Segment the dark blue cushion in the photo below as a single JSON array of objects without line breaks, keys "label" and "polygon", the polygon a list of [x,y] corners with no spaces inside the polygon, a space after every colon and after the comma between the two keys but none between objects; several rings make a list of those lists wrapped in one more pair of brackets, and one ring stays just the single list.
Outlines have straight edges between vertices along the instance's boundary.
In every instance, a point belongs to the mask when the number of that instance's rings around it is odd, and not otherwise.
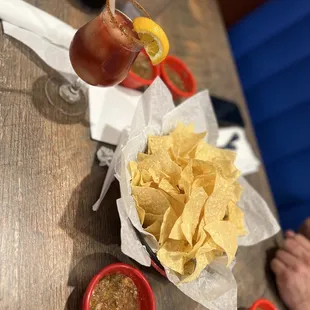
[{"label": "dark blue cushion", "polygon": [[279,210],[281,223],[285,229],[289,227],[296,229],[306,217],[310,215],[310,72],[310,1],[298,0],[273,0],[267,2],[242,20],[230,30],[229,35],[233,51],[255,130],[277,206]]}]

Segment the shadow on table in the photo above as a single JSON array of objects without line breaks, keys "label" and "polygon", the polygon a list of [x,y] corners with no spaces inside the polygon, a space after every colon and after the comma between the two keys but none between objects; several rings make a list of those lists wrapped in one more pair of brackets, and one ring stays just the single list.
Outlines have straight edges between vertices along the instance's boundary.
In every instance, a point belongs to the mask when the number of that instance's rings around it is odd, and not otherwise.
[{"label": "shadow on table", "polygon": [[18,49],[23,54],[36,66],[42,69],[46,74],[46,75],[39,78],[33,83],[32,90],[31,92],[23,90],[13,89],[5,89],[1,91],[8,91],[18,93],[25,93],[28,95],[32,95],[32,101],[34,106],[43,117],[57,123],[64,124],[70,124],[81,123],[88,127],[89,125],[86,120],[86,116],[85,114],[78,116],[69,116],[62,113],[50,104],[45,94],[45,84],[49,77],[55,77],[59,79],[64,79],[59,73],[50,67],[31,49],[19,41],[9,36],[8,39],[14,47]]},{"label": "shadow on table", "polygon": [[[98,211],[94,212],[92,209],[92,205],[96,202],[99,197],[107,170],[107,167],[100,167],[95,154],[91,170],[88,176],[83,179],[79,186],[74,190],[68,203],[65,211],[58,225],[73,239],[75,239],[77,235],[81,233],[88,237],[90,237],[100,243],[107,245],[120,243],[120,222],[115,201],[120,197],[119,187],[117,182],[113,182],[109,190]],[[99,142],[97,148],[99,148],[101,144]]]},{"label": "shadow on table", "polygon": [[72,6],[79,10],[83,12],[92,14],[101,12],[106,2],[106,0],[67,0]]},{"label": "shadow on table", "polygon": [[[45,85],[50,76],[42,76],[36,80],[33,85],[32,92],[33,103],[38,112],[47,119],[60,124],[72,124],[81,123],[87,127],[90,126],[87,120],[87,113],[78,116],[74,116],[66,115],[61,112],[54,107],[48,100],[45,93]],[[57,77],[65,82],[66,82],[63,78],[59,77]],[[57,100],[57,98],[54,99]]]},{"label": "shadow on table", "polygon": [[116,182],[113,183],[98,211],[94,212],[91,207],[99,197],[107,169],[106,167],[100,167],[98,161],[94,158],[91,170],[88,176],[84,178],[80,185],[76,187],[71,196],[64,213],[61,218],[59,225],[73,240],[73,247],[68,280],[68,286],[75,288],[68,298],[65,309],[70,310],[74,310],[79,309],[86,288],[90,280],[100,269],[109,264],[120,261],[130,263],[130,259],[126,257],[122,254],[119,246],[120,242],[120,222],[116,206],[116,201],[119,197],[119,188]]}]

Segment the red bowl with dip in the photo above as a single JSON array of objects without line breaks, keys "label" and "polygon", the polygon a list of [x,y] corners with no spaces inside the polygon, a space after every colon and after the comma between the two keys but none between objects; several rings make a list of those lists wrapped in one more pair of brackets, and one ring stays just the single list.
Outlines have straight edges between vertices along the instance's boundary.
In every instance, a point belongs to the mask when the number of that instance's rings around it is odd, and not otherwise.
[{"label": "red bowl with dip", "polygon": [[[149,86],[153,82],[156,77],[160,75],[160,70],[159,66],[153,66],[151,62],[144,49],[143,49],[137,57],[124,81],[120,84],[123,86],[129,88],[136,89],[143,86]],[[139,72],[140,70],[140,75],[136,72]]]},{"label": "red bowl with dip", "polygon": [[181,98],[181,97],[186,98],[190,97],[196,93],[196,81],[192,73],[185,63],[178,58],[174,56],[168,56],[160,65],[160,73],[161,77],[170,90],[172,94],[174,99]]},{"label": "red bowl with dip", "polygon": [[254,302],[254,303],[249,310],[277,310],[277,309],[274,304],[272,304],[269,300],[263,299],[258,299],[258,300]]},{"label": "red bowl with dip", "polygon": [[151,287],[144,275],[137,269],[129,265],[121,263],[115,263],[108,266],[104,268],[97,274],[93,278],[89,284],[83,297],[82,310],[90,310],[90,302],[94,289],[101,279],[108,275],[115,274],[121,274],[131,278],[135,285],[137,289],[138,293],[138,297],[140,309],[147,310],[155,310],[155,298]]}]

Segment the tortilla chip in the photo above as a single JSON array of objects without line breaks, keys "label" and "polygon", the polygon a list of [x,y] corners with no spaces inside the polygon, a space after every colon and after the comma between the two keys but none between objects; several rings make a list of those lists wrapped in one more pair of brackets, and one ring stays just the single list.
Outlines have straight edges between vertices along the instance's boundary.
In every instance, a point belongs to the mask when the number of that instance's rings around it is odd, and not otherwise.
[{"label": "tortilla chip", "polygon": [[192,131],[192,127],[190,126],[187,127],[182,124],[178,124],[176,128],[170,135],[172,137],[173,143],[173,147],[172,145],[173,152],[176,158],[181,157],[185,157],[183,158],[189,157],[189,153],[193,151],[193,149],[197,147],[199,141],[205,137],[206,133],[203,133],[197,134]]},{"label": "tortilla chip", "polygon": [[[140,171],[140,177],[141,175],[140,184],[142,186],[148,187],[152,185],[153,179],[151,175],[148,171],[143,169],[143,170]],[[134,185],[133,183],[132,185]]]},{"label": "tortilla chip", "polygon": [[228,221],[214,221],[214,222],[207,224],[204,228],[207,233],[209,233],[213,240],[218,246],[224,250],[227,255],[228,259],[227,266],[229,266],[233,260],[235,256],[237,249],[238,245],[237,244],[237,231],[236,226],[232,223]]},{"label": "tortilla chip", "polygon": [[149,167],[148,172],[151,176],[154,183],[159,184],[162,177],[162,173],[161,172],[156,170],[152,168],[150,168]]},{"label": "tortilla chip", "polygon": [[181,228],[181,224],[182,222],[181,215],[177,220],[172,228],[172,229],[169,235],[169,239],[178,240],[186,240],[186,239]]},{"label": "tortilla chip", "polygon": [[213,163],[196,159],[193,159],[191,160],[192,164],[192,169],[194,177],[195,178],[198,176],[206,174],[214,175],[216,173],[216,169],[213,164]]},{"label": "tortilla chip", "polygon": [[171,207],[167,209],[164,215],[162,224],[160,232],[159,244],[161,245],[165,243],[168,238],[171,231],[178,217],[177,216],[172,207]]},{"label": "tortilla chip", "polygon": [[195,159],[212,162],[215,158],[224,159],[234,162],[236,157],[236,153],[232,151],[218,148],[209,144],[208,144],[201,140],[198,145],[196,151],[195,155]]},{"label": "tortilla chip", "polygon": [[185,241],[177,241],[168,239],[159,250],[157,253],[157,256],[161,263],[165,266],[181,274],[185,273],[184,272],[184,262],[188,246]]},{"label": "tortilla chip", "polygon": [[137,157],[137,161],[138,163],[148,158],[149,155],[144,153],[138,153]]},{"label": "tortilla chip", "polygon": [[169,194],[171,193],[172,194],[177,194],[175,195],[179,194],[179,192],[178,188],[172,185],[167,179],[163,178],[162,178],[158,186],[158,188],[162,189],[165,192]]},{"label": "tortilla chip", "polygon": [[186,158],[179,156],[176,157],[174,154],[174,157],[175,158],[174,161],[183,169],[188,165],[191,159],[190,154],[187,156],[190,158]]},{"label": "tortilla chip", "polygon": [[192,186],[192,190],[196,188],[201,187],[204,189],[208,196],[209,196],[213,193],[215,184],[215,173],[214,175],[210,174],[202,174],[204,175],[197,176],[191,186]]},{"label": "tortilla chip", "polygon": [[[160,235],[160,231],[162,223],[161,221],[156,220],[153,224],[145,228],[145,232],[146,231],[153,235],[158,237]],[[157,237],[156,239],[158,240]]]},{"label": "tortilla chip", "polygon": [[190,251],[187,255],[186,257],[186,261],[188,261],[192,259],[196,256],[197,251],[200,249],[205,242],[207,238],[207,236],[203,229],[202,230],[200,236],[197,242]]},{"label": "tortilla chip", "polygon": [[148,154],[154,154],[159,151],[163,150],[168,151],[168,150],[172,145],[172,137],[170,136],[149,136],[148,139]]},{"label": "tortilla chip", "polygon": [[153,178],[156,183],[158,183],[164,177],[163,173],[170,177],[170,183],[174,186],[176,185],[180,177],[181,172],[181,168],[174,162],[171,159],[167,152],[161,150],[154,154],[148,156],[147,158],[140,162],[138,162],[138,171],[143,169],[149,171]]},{"label": "tortilla chip", "polygon": [[132,161],[129,164],[129,170],[132,178],[131,183],[132,185],[136,186],[140,184],[141,174],[140,176],[140,171],[138,170],[138,166],[136,162]]},{"label": "tortilla chip", "polygon": [[147,227],[151,225],[156,221],[162,222],[163,220],[163,215],[158,215],[149,213],[145,213],[145,215],[143,225],[145,227]]},{"label": "tortilla chip", "polygon": [[179,218],[180,216],[183,212],[185,204],[184,202],[185,198],[185,195],[183,194],[169,194],[165,193],[166,197],[170,203],[171,206],[174,211]]},{"label": "tortilla chip", "polygon": [[235,225],[237,229],[237,236],[247,235],[247,231],[244,224],[244,214],[243,212],[234,202],[230,201],[228,205],[228,221],[229,221]]},{"label": "tortilla chip", "polygon": [[142,187],[132,186],[132,194],[135,199],[138,203],[141,208],[142,208],[148,213],[159,215],[163,215],[165,212],[170,206],[170,204],[168,200],[163,193],[159,189],[155,189],[150,187]]},{"label": "tortilla chip", "polygon": [[195,269],[196,263],[194,260],[192,260],[188,261],[186,264],[185,262],[184,269],[184,276],[188,276],[192,274],[193,273]]},{"label": "tortilla chip", "polygon": [[227,206],[233,195],[233,186],[226,182],[227,181],[218,174],[217,173],[214,189],[212,193],[208,198],[204,207],[204,220],[206,224],[214,221],[221,220],[224,218]]},{"label": "tortilla chip", "polygon": [[192,161],[189,161],[188,165],[187,165],[181,173],[181,175],[178,184],[179,188],[184,191],[185,195],[189,198],[191,189],[191,186],[194,180],[194,176],[192,170]]},{"label": "tortilla chip", "polygon": [[235,167],[234,162],[229,160],[219,158],[215,158],[213,162],[221,176],[231,183],[232,183],[238,179],[241,174],[239,170]]},{"label": "tortilla chip", "polygon": [[198,278],[200,274],[206,267],[208,265],[214,261],[215,257],[212,247],[205,243],[202,247],[199,248],[196,254],[196,264],[194,272],[190,275],[182,279],[181,283],[185,283],[193,281]]},{"label": "tortilla chip", "polygon": [[206,201],[208,197],[206,193],[202,187],[198,188],[193,189],[192,193],[189,200],[186,204],[183,211],[181,218],[182,218],[181,228],[185,237],[190,245],[192,245],[192,241],[196,228],[198,225],[201,212]]},{"label": "tortilla chip", "polygon": [[234,192],[232,199],[235,203],[236,202],[240,201],[243,191],[243,187],[237,182],[236,181],[233,185],[233,194]]}]

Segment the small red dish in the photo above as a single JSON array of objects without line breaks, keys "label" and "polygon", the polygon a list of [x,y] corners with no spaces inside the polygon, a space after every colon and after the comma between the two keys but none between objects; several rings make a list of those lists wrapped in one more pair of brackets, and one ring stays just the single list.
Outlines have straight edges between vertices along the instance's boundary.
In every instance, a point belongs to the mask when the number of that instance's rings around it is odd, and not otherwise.
[{"label": "small red dish", "polygon": [[87,288],[83,298],[82,310],[90,310],[90,300],[94,289],[98,282],[105,276],[109,274],[116,273],[121,273],[131,278],[136,286],[137,287],[140,303],[140,309],[147,310],[155,310],[155,298],[152,289],[150,285],[143,274],[137,269],[129,265],[121,263],[115,263],[108,266],[104,268],[96,275],[92,279]]},{"label": "small red dish", "polygon": [[[172,94],[174,99],[182,97],[187,98],[193,95],[196,91],[196,81],[192,73],[185,63],[178,58],[174,56],[168,56],[160,65],[160,73],[163,80],[170,90]],[[171,79],[167,71],[167,66],[172,71],[177,74],[184,84],[186,91],[179,88],[177,86]]]},{"label": "small red dish", "polygon": [[275,306],[269,301],[265,299],[258,299],[251,307],[249,310],[277,310]]},{"label": "small red dish", "polygon": [[122,81],[121,85],[128,88],[136,89],[143,86],[147,86],[151,85],[155,78],[160,75],[160,70],[159,66],[153,66],[151,62],[144,49],[139,53],[145,55],[145,57],[149,65],[152,70],[152,78],[150,79],[145,79],[138,75],[134,72],[131,69],[123,82]]}]

